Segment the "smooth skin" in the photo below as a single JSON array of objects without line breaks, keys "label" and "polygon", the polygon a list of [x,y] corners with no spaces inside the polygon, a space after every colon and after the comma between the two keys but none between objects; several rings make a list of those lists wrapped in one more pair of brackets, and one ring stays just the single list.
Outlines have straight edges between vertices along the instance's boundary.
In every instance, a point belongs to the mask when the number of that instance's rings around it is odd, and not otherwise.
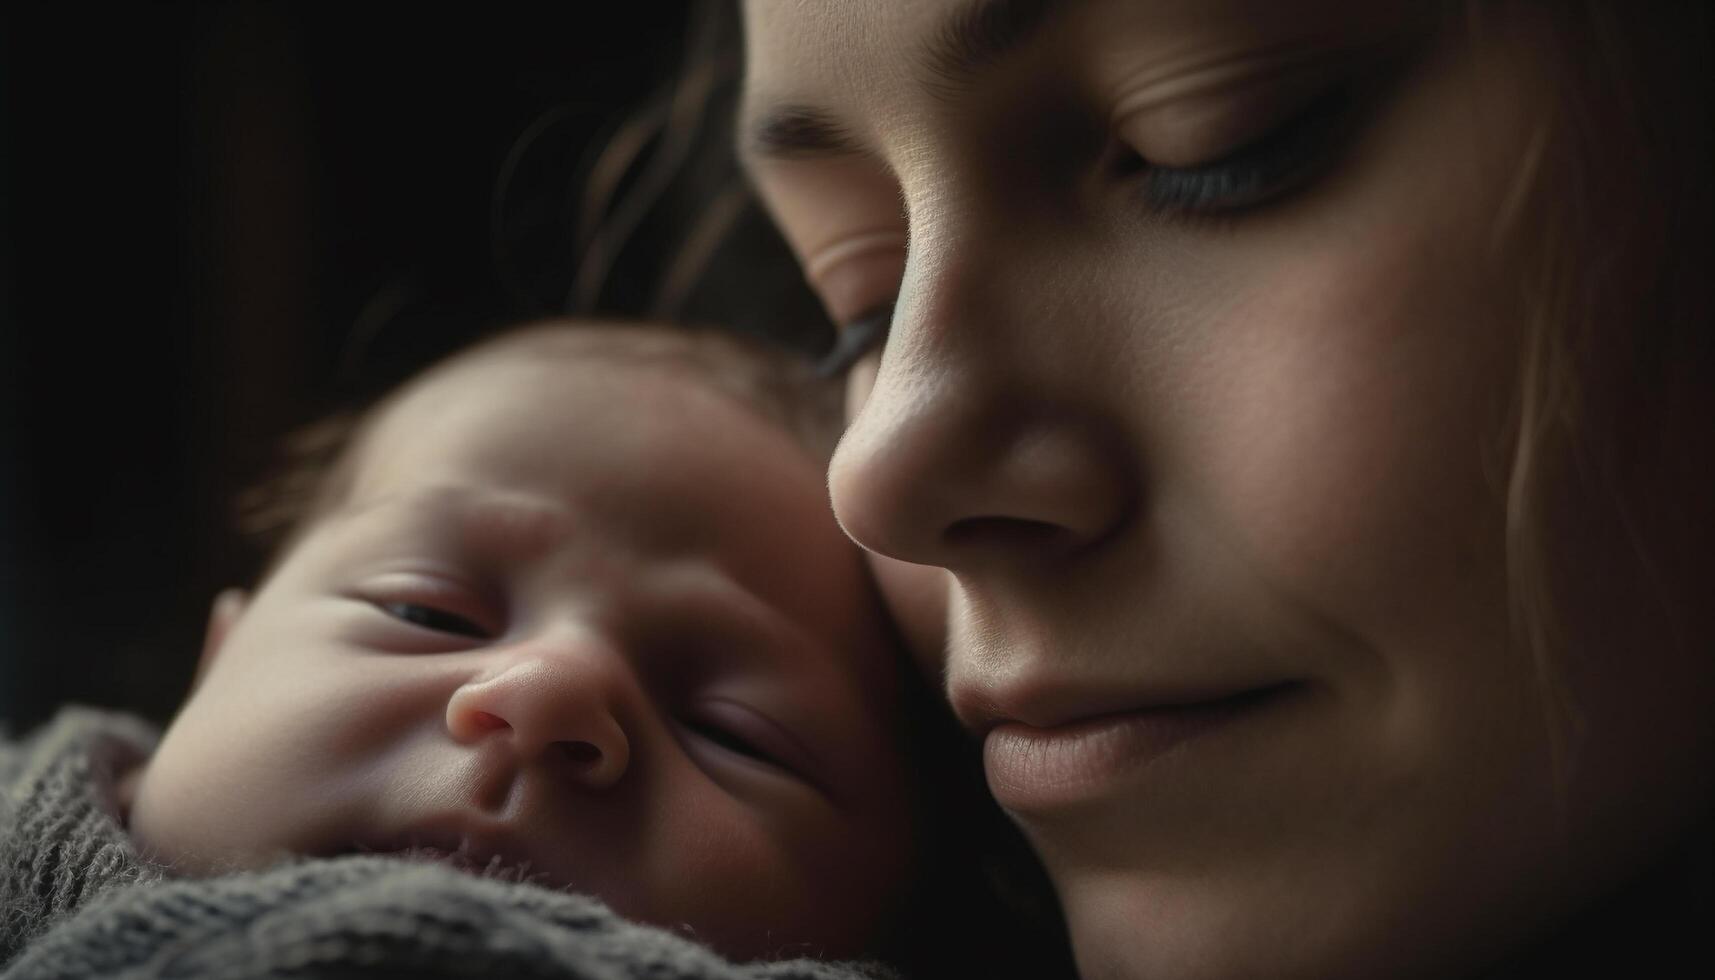
[{"label": "smooth skin", "polygon": [[783,429],[686,370],[566,353],[548,332],[491,345],[429,375],[387,405],[358,448],[350,492],[302,537],[253,597],[227,596],[217,604],[199,683],[139,779],[129,828],[152,856],[193,875],[264,866],[285,856],[410,851],[598,895],[626,916],[686,931],[731,956],[854,955],[874,947],[909,882],[913,834],[897,719],[897,654],[861,560],[828,513],[820,464]]},{"label": "smooth skin", "polygon": [[[1031,838],[1057,884],[1084,977],[1356,977],[1458,974],[1527,939],[1707,817],[1712,750],[1710,658],[1674,641],[1655,611],[1600,597],[1571,622],[1595,640],[1566,666],[1589,748],[1569,783],[1560,778],[1542,678],[1515,639],[1507,576],[1505,491],[1525,313],[1519,296],[1533,253],[1521,207],[1534,137],[1558,96],[1543,27],[1553,5],[1495,4],[1472,31],[1452,5],[1301,0],[806,3],[746,0],[748,70],[740,148],[753,179],[837,323],[893,306],[885,350],[853,374],[853,418],[829,478],[843,528],[874,555],[893,604],[928,659],[942,659],[954,710],[987,743],[991,787]],[[1286,694],[1163,753],[1101,766],[1050,791],[1006,781],[1005,732],[1067,732],[1079,722],[1278,686]],[[1629,546],[1579,529],[1604,505],[1570,483],[1552,509],[1568,516],[1560,556],[1596,568],[1621,568]]]}]

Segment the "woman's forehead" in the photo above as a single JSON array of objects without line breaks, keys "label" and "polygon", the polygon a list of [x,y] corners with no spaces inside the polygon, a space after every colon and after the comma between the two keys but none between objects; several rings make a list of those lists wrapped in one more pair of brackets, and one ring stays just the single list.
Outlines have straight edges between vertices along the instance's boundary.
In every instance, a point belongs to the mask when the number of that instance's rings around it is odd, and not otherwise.
[{"label": "woman's forehead", "polygon": [[1175,71],[1190,75],[1248,48],[1337,45],[1398,29],[1447,7],[1436,0],[867,0],[861,3],[803,3],[790,0],[746,0],[745,11],[748,55],[741,151],[751,158],[835,155],[851,151],[865,140],[857,117],[904,111],[914,103],[954,104],[1006,64],[1040,50],[1058,52],[1063,64],[1078,68],[1080,57],[1107,59],[1120,54],[1135,64],[1115,69],[1127,72],[1151,71],[1170,81]]}]

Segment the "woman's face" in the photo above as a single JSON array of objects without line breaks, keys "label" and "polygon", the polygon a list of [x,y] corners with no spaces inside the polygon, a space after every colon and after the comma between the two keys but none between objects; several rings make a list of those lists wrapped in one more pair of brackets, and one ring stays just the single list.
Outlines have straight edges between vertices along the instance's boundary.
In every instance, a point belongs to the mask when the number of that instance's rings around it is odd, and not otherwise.
[{"label": "woman's face", "polygon": [[989,786],[1028,834],[1056,880],[1085,976],[1362,976],[1455,970],[1567,909],[1692,816],[1681,791],[1707,763],[1707,669],[1654,648],[1568,669],[1594,746],[1563,795],[1532,658],[1510,640],[1504,502],[1521,337],[1527,189],[1555,94],[1542,36],[1553,6],[1498,5],[1470,32],[1462,4],[1364,0],[879,0],[840,4],[747,0],[749,63],[741,145],[753,178],[837,322],[894,307],[886,348],[853,374],[854,419],[830,473],[835,509],[849,535],[885,559],[947,570],[885,580],[925,653],[937,653],[943,612],[947,691],[962,722],[984,739]]}]

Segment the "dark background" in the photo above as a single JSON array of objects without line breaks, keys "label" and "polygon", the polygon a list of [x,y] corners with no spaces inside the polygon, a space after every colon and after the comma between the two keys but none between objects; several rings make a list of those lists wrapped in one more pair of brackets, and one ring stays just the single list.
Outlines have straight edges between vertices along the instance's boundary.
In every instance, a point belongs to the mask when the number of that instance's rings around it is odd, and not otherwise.
[{"label": "dark background", "polygon": [[[499,326],[566,308],[713,322],[819,353],[832,334],[784,246],[735,176],[730,149],[731,96],[739,53],[731,0],[560,0],[546,4],[0,3],[0,733],[28,731],[68,701],[134,710],[164,723],[188,689],[210,601],[221,587],[251,584],[265,556],[233,531],[234,499],[269,470],[284,435],[341,407],[360,405],[428,362]],[[1057,916],[1022,842],[986,800],[970,747],[952,734],[926,739],[918,763],[933,778],[936,818],[922,898],[936,925],[919,938],[925,974],[1070,975]],[[1038,906],[1023,917],[988,893],[997,874],[1017,902]],[[604,168],[625,145],[639,148],[634,166]],[[692,79],[725,80],[704,98]]]},{"label": "dark background", "polygon": [[[683,3],[321,5],[249,2],[232,4],[0,4],[0,723],[15,732],[34,726],[67,700],[133,709],[164,721],[187,687],[209,601],[220,586],[249,582],[260,556],[231,531],[232,499],[266,469],[284,432],[375,393],[417,367],[497,325],[565,306],[585,244],[574,229],[593,214],[583,201],[595,155],[644,120],[690,63],[729,78],[737,48],[725,16]],[[692,107],[695,151],[602,278],[595,309],[647,312],[669,261],[711,201],[734,192],[720,90],[713,101]],[[733,246],[680,313],[818,345],[825,329],[754,204],[741,206]],[[622,181],[615,201],[648,180]]]}]

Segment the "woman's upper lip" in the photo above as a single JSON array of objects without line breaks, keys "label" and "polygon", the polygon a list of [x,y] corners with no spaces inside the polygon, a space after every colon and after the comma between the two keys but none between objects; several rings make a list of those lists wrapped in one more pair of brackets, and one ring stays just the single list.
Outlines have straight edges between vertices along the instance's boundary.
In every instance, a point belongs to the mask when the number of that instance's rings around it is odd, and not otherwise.
[{"label": "woman's upper lip", "polygon": [[1165,683],[1122,689],[1111,683],[1039,684],[1007,690],[986,690],[978,686],[950,691],[955,714],[979,739],[1001,724],[1018,723],[1041,729],[1055,729],[1108,716],[1213,704],[1295,683],[1292,679],[1273,678],[1244,681]]}]

